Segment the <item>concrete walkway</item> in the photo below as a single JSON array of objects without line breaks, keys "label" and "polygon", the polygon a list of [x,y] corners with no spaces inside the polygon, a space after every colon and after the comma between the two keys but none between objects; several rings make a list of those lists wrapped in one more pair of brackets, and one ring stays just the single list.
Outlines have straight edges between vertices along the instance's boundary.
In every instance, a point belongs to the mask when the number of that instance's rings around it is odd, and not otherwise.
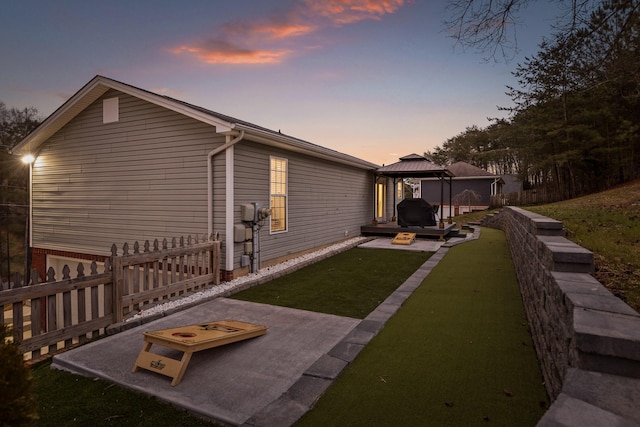
[{"label": "concrete walkway", "polygon": [[[363,320],[221,298],[206,302],[61,354],[54,357],[52,367],[88,376],[102,378],[155,397],[210,419],[232,425],[259,426],[290,426],[309,410],[320,396],[396,312],[453,245],[477,238],[480,232],[478,227],[467,239],[457,238],[438,246],[437,252],[380,305]],[[181,383],[172,388],[170,378],[144,370],[132,373],[131,369],[143,345],[143,332],[224,319],[232,319],[269,326],[268,333],[263,336],[194,354]],[[151,350],[159,353],[165,348],[154,346]],[[377,242],[382,248],[387,242]]]}]

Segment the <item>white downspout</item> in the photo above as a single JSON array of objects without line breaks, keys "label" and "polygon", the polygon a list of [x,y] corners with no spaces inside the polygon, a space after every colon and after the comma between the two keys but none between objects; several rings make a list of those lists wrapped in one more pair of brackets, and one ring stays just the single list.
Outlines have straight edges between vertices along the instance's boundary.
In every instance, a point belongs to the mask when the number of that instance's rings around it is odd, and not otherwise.
[{"label": "white downspout", "polygon": [[228,271],[233,271],[234,263],[234,246],[233,223],[234,219],[233,215],[234,207],[234,146],[232,145],[225,150],[225,161],[226,165],[225,170],[225,238],[226,244],[224,245],[225,249],[225,269]]},{"label": "white downspout", "polygon": [[[210,238],[212,234],[213,222],[212,194],[213,190],[213,164],[212,166],[213,157],[223,151],[226,151],[226,165],[227,169],[226,176],[226,193],[225,202],[226,206],[225,231],[225,240],[233,242],[233,202],[234,198],[233,159],[233,146],[244,138],[245,132],[243,129],[236,138],[229,140],[230,136],[226,136],[227,140],[224,145],[218,147],[209,152],[207,156],[207,210],[208,234],[207,238]],[[224,246],[226,250],[225,257],[225,269],[229,270],[233,270],[233,244],[228,244]]]},{"label": "white downspout", "polygon": [[492,196],[499,194],[497,192],[497,185],[499,181],[499,178],[494,178],[494,179],[491,185],[490,194]]}]

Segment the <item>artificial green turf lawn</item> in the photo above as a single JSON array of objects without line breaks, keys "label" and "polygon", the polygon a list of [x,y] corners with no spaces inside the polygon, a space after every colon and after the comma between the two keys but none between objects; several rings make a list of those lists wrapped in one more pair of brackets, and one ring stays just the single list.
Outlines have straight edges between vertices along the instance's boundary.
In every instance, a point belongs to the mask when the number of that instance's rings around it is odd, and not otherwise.
[{"label": "artificial green turf lawn", "polygon": [[522,426],[535,425],[545,412],[547,398],[526,320],[510,255],[503,231],[483,228],[479,239],[452,248],[378,335],[366,346],[355,360],[321,398],[315,407],[298,422],[300,426],[471,426],[477,425],[506,426]]},{"label": "artificial green turf lawn", "polygon": [[434,253],[391,249],[376,249],[356,247],[266,283],[235,294],[232,298],[362,319],[370,313],[423,264]]},{"label": "artificial green turf lawn", "polygon": [[[432,253],[354,248],[283,277],[235,295],[250,300],[354,317],[364,317],[370,312],[432,255]],[[37,399],[40,419],[34,426],[90,425],[95,426],[186,426],[213,425],[207,422],[144,395],[101,380],[95,380],[60,371],[50,369],[50,362],[33,367],[34,380],[33,389]]]},{"label": "artificial green turf lawn", "polygon": [[145,427],[170,426],[174,427],[209,426],[217,425],[202,419],[150,397],[105,381],[72,374],[67,372],[51,369],[49,361],[34,367],[32,389],[37,401],[39,419],[32,426],[89,426],[93,427],[106,426],[130,426]]}]

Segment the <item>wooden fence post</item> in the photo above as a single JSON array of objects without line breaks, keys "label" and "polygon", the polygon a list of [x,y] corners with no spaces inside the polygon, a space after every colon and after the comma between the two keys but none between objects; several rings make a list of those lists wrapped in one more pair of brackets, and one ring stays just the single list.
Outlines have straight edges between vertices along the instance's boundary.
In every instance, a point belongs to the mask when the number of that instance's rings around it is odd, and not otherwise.
[{"label": "wooden fence post", "polygon": [[220,271],[221,243],[219,239],[219,234],[217,233],[213,234],[212,232],[211,240],[213,240],[215,244],[212,248],[210,252],[210,264],[212,271],[214,274],[214,285],[220,285]]},{"label": "wooden fence post", "polygon": [[115,324],[123,321],[123,310],[122,291],[124,284],[122,268],[122,258],[117,256],[117,248],[115,244],[113,244],[111,249],[112,253],[111,259],[113,295],[113,320]]}]

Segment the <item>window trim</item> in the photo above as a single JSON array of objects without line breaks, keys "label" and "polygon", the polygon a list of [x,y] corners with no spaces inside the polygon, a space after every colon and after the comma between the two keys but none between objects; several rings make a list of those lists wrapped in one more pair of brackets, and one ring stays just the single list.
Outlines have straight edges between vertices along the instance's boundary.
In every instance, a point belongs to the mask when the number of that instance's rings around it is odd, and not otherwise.
[{"label": "window trim", "polygon": [[[276,196],[280,197],[284,197],[284,217],[285,225],[283,229],[273,230],[272,225],[272,218],[269,219],[269,233],[274,234],[287,233],[289,224],[288,216],[289,212],[288,205],[289,197],[288,199],[289,182],[288,173],[289,175],[288,159],[276,156],[269,156],[269,204],[273,213],[273,207],[271,204],[272,197]],[[271,192],[273,183],[272,179],[273,165],[274,160],[284,162],[285,167],[284,182],[285,190],[284,194],[276,193]]]}]

